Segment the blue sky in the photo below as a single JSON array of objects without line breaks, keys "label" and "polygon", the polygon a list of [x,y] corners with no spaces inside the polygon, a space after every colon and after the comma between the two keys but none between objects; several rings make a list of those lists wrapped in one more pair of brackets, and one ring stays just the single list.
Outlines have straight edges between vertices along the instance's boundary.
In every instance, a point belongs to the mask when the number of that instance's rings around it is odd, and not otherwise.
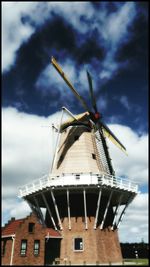
[{"label": "blue sky", "polygon": [[[117,174],[126,176],[139,184],[141,194],[137,196],[130,208],[120,231],[120,237],[122,241],[130,240],[131,233],[138,242],[143,238],[140,234],[141,229],[146,241],[147,239],[148,159],[148,26],[148,2],[12,2],[2,2],[2,128],[3,182],[3,223],[7,222],[10,216],[24,216],[29,210],[25,203],[16,198],[18,187],[49,171],[51,159],[51,148],[52,144],[50,129],[42,126],[58,121],[60,111],[62,106],[67,107],[73,114],[84,113],[84,109],[50,63],[51,56],[55,57],[79,93],[83,96],[87,103],[91,107],[86,70],[90,72],[93,79],[93,85],[98,108],[103,117],[103,121],[107,123],[127,149],[129,157],[123,155],[109,143],[114,166]],[[133,227],[127,236],[125,232],[130,223]],[[143,221],[139,224],[136,219],[139,213]],[[140,227],[145,226],[144,232]],[[136,209],[137,215],[133,214]]]}]

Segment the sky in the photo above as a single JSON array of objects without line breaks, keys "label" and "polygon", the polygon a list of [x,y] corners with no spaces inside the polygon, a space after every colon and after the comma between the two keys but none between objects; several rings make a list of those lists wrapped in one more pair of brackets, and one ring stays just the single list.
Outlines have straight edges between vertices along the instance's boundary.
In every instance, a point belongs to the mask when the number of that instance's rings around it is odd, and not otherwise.
[{"label": "sky", "polygon": [[92,77],[94,91],[98,109],[104,121],[127,149],[128,156],[125,155],[108,140],[109,147],[113,165],[117,176],[124,176],[138,184],[140,192],[129,206],[124,217],[119,229],[119,237],[121,242],[141,242],[142,239],[148,243],[148,2],[51,2],[10,2],[4,1],[2,5],[2,222],[3,226],[11,217],[21,218],[29,214],[30,210],[27,203],[17,197],[19,187],[49,173],[51,165],[56,134],[53,136],[51,124],[59,125],[61,109],[65,105],[74,115],[85,111],[81,104],[76,98],[51,64],[51,57],[54,56],[78,92],[85,100],[88,106],[92,109],[86,72],[88,70]]}]

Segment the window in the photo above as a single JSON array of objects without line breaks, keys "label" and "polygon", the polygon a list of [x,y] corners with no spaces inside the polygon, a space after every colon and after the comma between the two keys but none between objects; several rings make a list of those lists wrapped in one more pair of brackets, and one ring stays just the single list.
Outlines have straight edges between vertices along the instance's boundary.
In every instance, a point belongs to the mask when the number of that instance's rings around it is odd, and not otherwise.
[{"label": "window", "polygon": [[96,155],[92,153],[92,158],[95,159],[96,159]]},{"label": "window", "polygon": [[3,241],[2,252],[1,253],[3,257],[5,255],[6,245],[6,240]]},{"label": "window", "polygon": [[39,255],[40,244],[40,240],[35,240],[34,243],[34,254],[35,256]]},{"label": "window", "polygon": [[60,162],[62,162],[64,158],[64,156],[62,154],[59,159]]},{"label": "window", "polygon": [[74,139],[75,141],[79,139],[79,136],[77,135],[73,137],[75,138]]},{"label": "window", "polygon": [[80,174],[76,174],[75,178],[78,180],[79,178],[80,180]]},{"label": "window", "polygon": [[35,223],[29,223],[28,230],[29,233],[33,233],[34,231]]},{"label": "window", "polygon": [[20,254],[23,256],[27,255],[26,254],[27,248],[27,240],[23,239],[25,240],[21,240],[21,250]]},{"label": "window", "polygon": [[83,239],[81,238],[74,238],[74,251],[83,251]]}]

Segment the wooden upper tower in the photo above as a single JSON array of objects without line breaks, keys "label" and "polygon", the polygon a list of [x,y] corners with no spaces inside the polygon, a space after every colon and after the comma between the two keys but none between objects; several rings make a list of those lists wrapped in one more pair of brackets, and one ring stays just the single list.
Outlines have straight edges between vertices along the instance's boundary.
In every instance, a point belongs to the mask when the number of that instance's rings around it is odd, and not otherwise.
[{"label": "wooden upper tower", "polygon": [[[98,173],[98,172],[110,174],[109,166],[107,161],[100,137],[100,136],[96,138],[96,136],[90,128],[90,127],[81,124],[76,126],[68,126],[61,134],[60,141],[58,145],[57,151],[55,156],[54,165],[52,169],[52,174],[73,173]],[[86,123],[85,117],[87,116],[85,112],[84,114],[80,114],[80,121]],[[98,147],[97,143],[102,145]]]}]

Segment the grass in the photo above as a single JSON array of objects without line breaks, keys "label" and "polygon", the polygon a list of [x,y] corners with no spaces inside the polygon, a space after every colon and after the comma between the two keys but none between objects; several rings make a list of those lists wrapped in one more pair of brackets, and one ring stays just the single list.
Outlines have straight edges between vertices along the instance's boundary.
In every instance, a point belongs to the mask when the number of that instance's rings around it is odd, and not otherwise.
[{"label": "grass", "polygon": [[148,266],[149,264],[149,260],[147,259],[124,259],[124,264],[131,262],[133,263],[131,264],[135,263],[135,265],[144,265]]}]

